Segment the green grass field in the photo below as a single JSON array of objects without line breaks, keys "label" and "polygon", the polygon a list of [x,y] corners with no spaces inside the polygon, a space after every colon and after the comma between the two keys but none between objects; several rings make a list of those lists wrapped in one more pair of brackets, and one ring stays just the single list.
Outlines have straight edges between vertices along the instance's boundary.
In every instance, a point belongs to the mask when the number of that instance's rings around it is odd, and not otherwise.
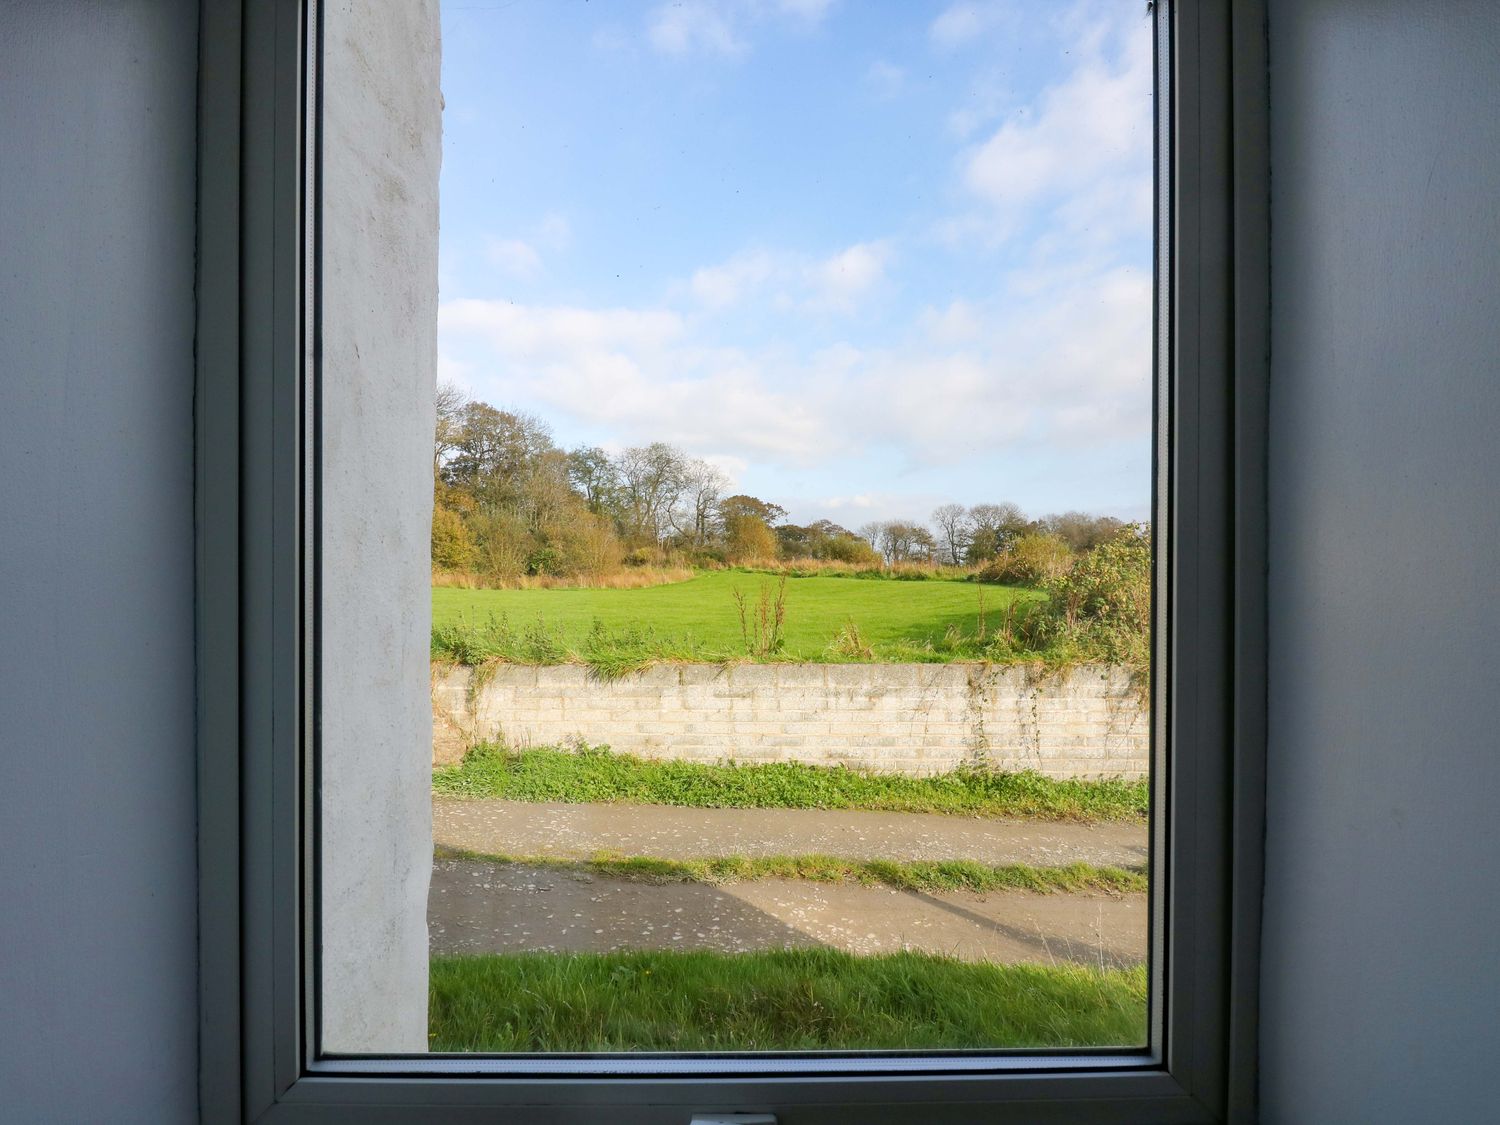
[{"label": "green grass field", "polygon": [[1147,980],[1144,967],[1114,971],[1065,966],[979,964],[912,952],[860,957],[827,948],[735,954],[704,952],[552,953],[437,957],[431,961],[429,1023],[431,1050],[444,1052],[861,1050],[1132,1046],[1145,1042]]},{"label": "green grass field", "polygon": [[433,791],[444,795],[538,801],[656,804],[689,807],[862,809],[899,812],[928,812],[975,816],[1007,816],[1088,822],[1144,820],[1149,809],[1149,789],[1146,781],[1049,779],[1033,772],[1003,773],[970,769],[919,778],[789,762],[746,764],[650,760],[597,747],[519,749],[485,745],[470,751],[459,765],[433,770]]},{"label": "green grass field", "polygon": [[[741,591],[752,611],[764,587],[774,596],[779,581],[775,576],[745,571],[702,572],[688,581],[636,589],[467,589],[441,586],[433,590],[435,655],[446,655],[439,640],[447,627],[466,625],[478,628],[501,617],[514,639],[479,644],[480,655],[505,659],[524,658],[529,651],[548,663],[572,658],[593,660],[587,653],[605,636],[612,650],[637,649],[663,659],[714,661],[745,658],[748,654],[733,593]],[[1034,603],[1042,598],[1036,591],[957,580],[907,581],[820,576],[787,578],[785,592],[784,644],[774,658],[794,660],[939,661],[975,657],[982,597],[987,639],[1002,627],[1012,603]],[[857,627],[860,644],[839,650],[836,640],[851,622]]]}]

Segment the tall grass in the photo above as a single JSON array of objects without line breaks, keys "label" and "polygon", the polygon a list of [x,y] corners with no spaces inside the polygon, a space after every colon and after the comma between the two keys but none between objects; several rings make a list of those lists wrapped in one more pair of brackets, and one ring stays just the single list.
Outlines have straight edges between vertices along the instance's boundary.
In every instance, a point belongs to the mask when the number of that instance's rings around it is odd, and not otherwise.
[{"label": "tall grass", "polygon": [[1030,771],[1009,773],[980,769],[962,769],[943,774],[916,777],[789,762],[754,764],[658,761],[580,744],[569,750],[550,748],[513,749],[486,743],[470,751],[458,766],[433,770],[433,790],[441,794],[541,802],[658,804],[691,807],[856,809],[1082,821],[1136,821],[1147,816],[1149,790],[1145,781],[1052,779]]},{"label": "tall grass", "polygon": [[879,564],[808,558],[788,559],[756,559],[730,564],[701,560],[694,564],[629,566],[603,573],[565,576],[545,575],[498,576],[471,571],[432,570],[433,586],[473,589],[635,589],[686,581],[703,572],[735,571],[797,577],[844,577],[911,581],[934,580],[974,580],[980,567],[907,562]]},{"label": "tall grass", "polygon": [[815,948],[728,954],[703,951],[584,954],[535,953],[434,957],[430,966],[429,1047],[440,1052],[872,1050],[891,1049],[1035,1048],[1140,1045],[1146,1036],[1146,969],[1107,970],[1068,965],[993,965],[912,952],[862,957],[831,949]]},{"label": "tall grass", "polygon": [[867,563],[807,558],[759,560],[742,564],[733,569],[797,577],[850,577],[855,578],[917,581],[930,580],[971,580],[980,568],[976,566],[957,566],[911,562],[872,564]]},{"label": "tall grass", "polygon": [[569,576],[531,575],[499,577],[471,572],[433,570],[432,585],[436,587],[471,589],[638,589],[689,581],[697,573],[687,566],[626,568],[602,574]]}]

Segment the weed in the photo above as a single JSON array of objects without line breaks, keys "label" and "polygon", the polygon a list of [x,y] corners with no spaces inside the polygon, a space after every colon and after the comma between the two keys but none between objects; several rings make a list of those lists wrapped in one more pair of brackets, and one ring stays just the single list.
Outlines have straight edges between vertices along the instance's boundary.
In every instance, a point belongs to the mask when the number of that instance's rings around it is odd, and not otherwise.
[{"label": "weed", "polygon": [[782,576],[773,595],[769,583],[762,583],[757,601],[752,608],[748,606],[743,592],[736,586],[731,593],[737,609],[741,635],[747,654],[753,658],[762,658],[780,653],[784,646],[784,629],[786,614],[786,576]]}]

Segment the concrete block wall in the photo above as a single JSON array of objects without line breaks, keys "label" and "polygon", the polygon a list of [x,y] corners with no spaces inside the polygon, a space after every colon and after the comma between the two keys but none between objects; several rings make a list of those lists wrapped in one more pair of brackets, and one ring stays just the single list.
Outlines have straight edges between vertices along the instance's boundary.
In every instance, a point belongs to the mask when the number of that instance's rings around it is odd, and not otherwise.
[{"label": "concrete block wall", "polygon": [[776,664],[767,665],[662,665],[608,681],[579,666],[501,666],[480,670],[433,666],[434,762],[455,763],[470,745],[487,738],[518,746],[561,745],[576,740],[658,759],[753,762],[794,761],[914,775],[941,773],[969,763],[1009,770],[1030,769],[1055,778],[1144,777],[1148,767],[1150,722],[1144,695],[1125,668],[1091,664],[1052,674],[1026,668],[976,665]]}]

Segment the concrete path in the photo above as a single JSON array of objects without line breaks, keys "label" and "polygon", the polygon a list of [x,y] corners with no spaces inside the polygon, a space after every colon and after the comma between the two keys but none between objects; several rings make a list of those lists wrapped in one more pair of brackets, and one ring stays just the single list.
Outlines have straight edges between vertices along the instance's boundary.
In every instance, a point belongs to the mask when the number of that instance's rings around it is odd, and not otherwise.
[{"label": "concrete path", "polygon": [[434,842],[440,845],[494,854],[586,858],[600,851],[677,860],[710,857],[824,854],[851,859],[931,860],[968,859],[994,864],[1056,865],[1075,862],[1138,867],[1147,861],[1147,830],[1144,824],[1076,824],[922,814],[832,810],[756,809],[699,809],[649,805],[534,803],[435,796],[433,800]]},{"label": "concrete path", "polygon": [[587,872],[449,859],[436,861],[429,900],[429,941],[433,953],[550,951],[599,952],[622,949],[712,950],[730,952],[824,945],[866,955],[912,949],[976,960],[1118,966],[1138,963],[1146,956],[1148,901],[1145,895],[1037,895],[1020,892],[927,894],[872,887],[769,880],[718,886],[691,883],[656,885],[598,877]]}]

